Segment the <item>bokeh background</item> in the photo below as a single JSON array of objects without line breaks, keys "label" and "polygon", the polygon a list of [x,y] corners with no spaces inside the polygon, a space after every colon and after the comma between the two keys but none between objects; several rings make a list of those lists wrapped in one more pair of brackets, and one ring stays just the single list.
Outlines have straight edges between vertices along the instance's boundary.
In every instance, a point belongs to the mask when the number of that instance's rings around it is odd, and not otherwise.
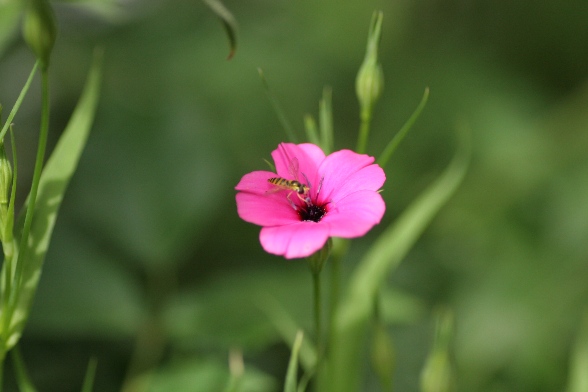
[{"label": "bokeh background", "polygon": [[[174,1],[53,1],[60,29],[51,67],[52,114],[50,143],[56,142],[79,96],[96,46],[104,48],[103,87],[95,124],[87,148],[64,201],[28,327],[20,346],[34,382],[44,391],[79,391],[89,358],[98,359],[96,391],[143,390],[135,375],[156,367],[150,390],[215,391],[226,383],[228,350],[242,350],[251,391],[280,391],[289,353],[261,304],[280,304],[301,326],[311,326],[311,278],[303,261],[288,261],[263,253],[258,241],[258,228],[237,219],[233,187],[244,173],[264,168],[271,151],[286,137],[256,71],[260,68],[294,127],[302,132],[304,114],[316,115],[324,85],[332,88],[336,149],[354,148],[359,121],[353,81],[364,54],[371,13],[378,8],[385,13],[380,53],[386,87],[376,109],[368,152],[376,156],[415,109],[427,85],[432,92],[426,109],[387,167],[384,197],[388,206],[384,222],[364,238],[353,241],[343,267],[348,272],[378,234],[445,168],[456,149],[455,127],[465,123],[472,131],[473,159],[464,183],[399,268],[389,275],[389,328],[396,350],[395,386],[397,391],[417,391],[420,372],[432,342],[435,308],[448,305],[456,314],[453,356],[459,391],[563,391],[567,386],[570,359],[588,300],[588,1],[487,0],[349,1],[224,0],[239,24],[237,53],[227,62],[228,40],[218,19],[201,1]],[[10,109],[35,61],[17,32],[4,23],[0,46],[0,103]],[[15,120],[19,155],[19,195],[24,198],[33,164],[40,107],[39,86],[36,82]],[[379,390],[369,370],[364,390]]]}]

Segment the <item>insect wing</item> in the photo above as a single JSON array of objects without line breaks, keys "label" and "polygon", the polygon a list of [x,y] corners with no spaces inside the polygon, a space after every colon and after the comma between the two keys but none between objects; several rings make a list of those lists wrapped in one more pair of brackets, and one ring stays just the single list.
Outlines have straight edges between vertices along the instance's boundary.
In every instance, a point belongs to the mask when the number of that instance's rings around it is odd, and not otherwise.
[{"label": "insect wing", "polygon": [[299,163],[298,159],[295,157],[291,159],[288,168],[289,174],[290,174],[292,178],[298,181]]}]

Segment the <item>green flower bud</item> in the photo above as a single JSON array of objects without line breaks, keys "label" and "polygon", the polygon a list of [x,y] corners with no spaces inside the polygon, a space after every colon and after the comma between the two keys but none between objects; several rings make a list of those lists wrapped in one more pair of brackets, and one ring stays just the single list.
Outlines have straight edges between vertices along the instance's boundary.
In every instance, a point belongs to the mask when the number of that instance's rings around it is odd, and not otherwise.
[{"label": "green flower bud", "polygon": [[373,327],[373,332],[371,352],[371,361],[373,369],[377,376],[384,391],[392,391],[393,374],[395,369],[396,360],[393,343],[384,325],[378,320]]},{"label": "green flower bud", "polygon": [[428,357],[422,371],[420,383],[422,392],[452,392],[455,388],[454,371],[450,354],[450,345],[453,333],[454,317],[452,312],[446,308],[439,311],[436,329],[436,336],[433,348]]},{"label": "green flower bud", "polygon": [[378,60],[378,47],[380,39],[383,16],[383,12],[375,12],[372,18],[368,39],[365,57],[356,78],[356,92],[362,111],[361,113],[369,116],[375,103],[381,95],[383,89],[384,79],[382,70]]},{"label": "green flower bud", "polygon": [[10,245],[4,243],[7,237],[7,230],[11,230],[9,223],[9,209],[8,207],[10,199],[10,193],[12,182],[12,174],[13,176],[11,165],[6,155],[3,141],[0,141],[0,240],[3,244],[4,254],[10,253],[9,249]]},{"label": "green flower bud", "polygon": [[49,64],[50,55],[56,39],[57,31],[54,15],[48,0],[28,0],[23,22],[23,34],[25,41],[40,62],[42,69],[46,70]]},{"label": "green flower bud", "polygon": [[12,169],[11,164],[6,155],[4,144],[3,142],[0,142],[0,208],[4,208],[8,205],[10,198],[10,191],[12,183]]}]

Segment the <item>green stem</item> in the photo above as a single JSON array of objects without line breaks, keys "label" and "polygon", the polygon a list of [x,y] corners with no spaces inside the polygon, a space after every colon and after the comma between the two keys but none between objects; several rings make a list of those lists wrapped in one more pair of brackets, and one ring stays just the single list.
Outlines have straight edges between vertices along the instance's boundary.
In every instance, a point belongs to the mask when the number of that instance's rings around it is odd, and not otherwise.
[{"label": "green stem", "polygon": [[[331,267],[330,298],[329,321],[329,327],[331,331],[333,327],[332,325],[334,317],[335,312],[339,301],[339,297],[340,287],[339,289],[341,274],[341,259],[338,255],[334,255],[331,259]],[[329,337],[332,335],[329,333]]]},{"label": "green stem", "polygon": [[23,88],[9,115],[0,132],[0,140],[3,140],[11,124],[13,119],[17,112],[29,88],[37,69],[39,66],[39,61],[37,60]]},{"label": "green stem", "polygon": [[19,346],[17,345],[11,351],[12,356],[12,360],[16,375],[16,380],[20,391],[25,392],[35,392],[37,391],[29,377],[28,372],[21,354]]},{"label": "green stem", "polygon": [[315,331],[317,344],[317,348],[320,354],[322,342],[321,333],[322,326],[321,319],[322,307],[321,294],[320,273],[313,273],[314,297],[314,307],[315,327]]},{"label": "green stem", "polygon": [[[2,295],[2,309],[9,309],[10,294],[12,291],[12,286],[14,274],[14,258],[15,244],[13,235],[14,211],[14,206],[16,194],[16,186],[18,170],[17,156],[15,142],[14,133],[11,126],[10,131],[12,149],[13,163],[13,174],[10,199],[5,221],[4,221],[2,246],[4,255],[4,279],[3,283],[4,285]],[[8,331],[8,326],[6,314],[4,311],[0,317],[2,323],[3,331]],[[2,337],[6,338],[7,335]]]},{"label": "green stem", "polygon": [[18,295],[20,289],[27,249],[28,239],[31,227],[41,175],[43,167],[48,134],[50,105],[49,104],[49,89],[48,72],[46,68],[42,72],[42,106],[40,131],[36,159],[31,188],[26,209],[26,215],[19,246],[19,253],[18,255],[14,281],[16,286],[13,291],[12,310],[14,310],[18,301]]},{"label": "green stem", "polygon": [[3,390],[3,384],[4,366],[4,361],[5,357],[3,353],[2,356],[0,359],[0,392],[4,391]]},{"label": "green stem", "polygon": [[322,312],[321,289],[321,285],[320,272],[312,272],[313,279],[314,299],[315,336],[317,351],[317,358],[315,376],[315,385],[317,388],[320,383],[320,374],[322,362],[323,353],[322,330],[322,325],[321,318]]},{"label": "green stem", "polygon": [[359,131],[359,135],[357,147],[356,152],[361,154],[365,153],[367,147],[367,143],[370,129],[372,115],[371,117],[371,111],[368,109],[362,109],[361,114],[361,122]]},{"label": "green stem", "polygon": [[388,144],[378,159],[377,162],[381,167],[385,167],[388,161],[395,151],[400,143],[404,138],[412,127],[420,115],[426,104],[428,100],[429,94],[429,88],[427,87],[419,104],[411,116]]}]

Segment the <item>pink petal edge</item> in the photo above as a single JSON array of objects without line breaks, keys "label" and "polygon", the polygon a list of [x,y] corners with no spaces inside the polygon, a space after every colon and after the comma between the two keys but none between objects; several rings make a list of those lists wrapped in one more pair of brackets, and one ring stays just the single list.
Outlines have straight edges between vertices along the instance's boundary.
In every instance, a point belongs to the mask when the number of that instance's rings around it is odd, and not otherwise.
[{"label": "pink petal edge", "polygon": [[346,238],[356,238],[364,235],[377,224],[379,224],[385,212],[385,204],[382,197],[379,193],[367,190],[362,190],[350,194],[333,205],[328,212],[319,223],[328,225],[330,236]]},{"label": "pink petal edge", "polygon": [[288,259],[308,257],[323,247],[329,237],[329,233],[328,226],[319,224],[312,222],[298,222],[290,225],[270,227],[263,227],[260,233],[260,242],[265,251],[272,254],[283,256]]}]

